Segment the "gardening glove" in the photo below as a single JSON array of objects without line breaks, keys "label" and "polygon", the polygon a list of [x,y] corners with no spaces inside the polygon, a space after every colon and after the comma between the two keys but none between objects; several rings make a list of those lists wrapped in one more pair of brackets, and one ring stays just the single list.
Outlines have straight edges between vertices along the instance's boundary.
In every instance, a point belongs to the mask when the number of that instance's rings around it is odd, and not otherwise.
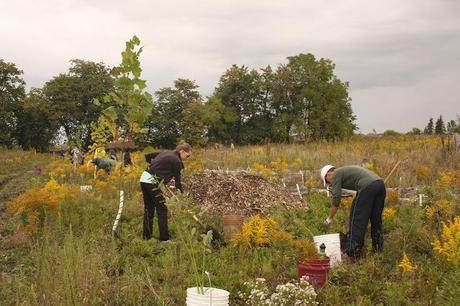
[{"label": "gardening glove", "polygon": [[325,233],[328,232],[330,224],[331,224],[332,220],[328,217],[327,218],[323,223],[323,229]]}]

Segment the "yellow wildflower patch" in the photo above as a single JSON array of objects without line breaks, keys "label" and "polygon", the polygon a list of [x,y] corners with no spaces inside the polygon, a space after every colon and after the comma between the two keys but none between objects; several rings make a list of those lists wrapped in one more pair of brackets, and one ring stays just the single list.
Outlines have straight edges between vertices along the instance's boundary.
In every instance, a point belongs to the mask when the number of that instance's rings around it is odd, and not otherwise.
[{"label": "yellow wildflower patch", "polygon": [[416,268],[416,266],[411,263],[405,251],[403,254],[403,257],[399,265],[398,266],[405,272],[413,272]]},{"label": "yellow wildflower patch", "polygon": [[453,171],[449,171],[441,174],[438,178],[435,183],[435,187],[436,189],[441,191],[451,189],[456,183],[456,173]]},{"label": "yellow wildflower patch", "polygon": [[251,151],[252,154],[256,155],[260,155],[264,154],[264,148],[262,147],[255,147],[257,148],[253,148]]},{"label": "yellow wildflower patch", "polygon": [[425,215],[430,219],[432,219],[437,216],[438,217],[444,220],[447,220],[453,217],[455,213],[454,205],[449,201],[447,200],[442,199],[436,201],[430,205],[428,205],[425,209]]},{"label": "yellow wildflower patch", "polygon": [[392,204],[397,204],[399,201],[399,195],[397,191],[389,191],[390,192],[387,192],[386,200],[387,198],[387,203]]},{"label": "yellow wildflower patch", "polygon": [[393,220],[396,215],[396,209],[389,207],[391,208],[384,208],[383,213],[383,218],[387,220]]},{"label": "yellow wildflower patch", "polygon": [[237,232],[231,241],[233,245],[243,248],[253,248],[259,246],[269,245],[272,241],[273,235],[274,232],[279,231],[279,227],[278,223],[271,218],[266,218],[256,215],[246,221],[243,225],[241,230]]},{"label": "yellow wildflower patch", "polygon": [[278,158],[271,162],[271,166],[272,166],[274,172],[280,177],[284,176],[288,171],[288,164],[286,158],[283,156],[278,157]]},{"label": "yellow wildflower patch", "polygon": [[264,165],[259,163],[254,163],[251,165],[251,169],[255,172],[265,177],[270,178],[272,175],[272,170]]},{"label": "yellow wildflower patch", "polygon": [[460,265],[460,217],[457,216],[454,220],[447,223],[447,224],[443,222],[443,226],[442,235],[440,238],[435,238],[432,244],[434,250],[447,258],[447,260],[455,265]]},{"label": "yellow wildflower patch", "polygon": [[426,166],[422,165],[423,166],[418,167],[415,172],[417,180],[423,181],[427,179],[429,177],[430,173],[430,169]]}]

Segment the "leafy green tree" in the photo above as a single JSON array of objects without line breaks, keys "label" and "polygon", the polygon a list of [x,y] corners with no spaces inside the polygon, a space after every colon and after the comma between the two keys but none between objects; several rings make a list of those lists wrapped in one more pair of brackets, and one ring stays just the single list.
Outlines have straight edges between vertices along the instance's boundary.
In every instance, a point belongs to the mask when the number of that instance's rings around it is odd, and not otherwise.
[{"label": "leafy green tree", "polygon": [[155,106],[149,119],[147,125],[149,129],[149,138],[155,145],[167,148],[172,148],[182,139],[194,145],[202,144],[206,141],[204,137],[205,130],[203,118],[203,114],[204,108],[201,96],[198,91],[198,85],[193,81],[186,79],[178,79],[174,81],[174,87],[167,87],[159,89],[155,93]]},{"label": "leafy green tree", "polygon": [[445,134],[446,130],[442,116],[440,116],[437,120],[435,126],[435,134],[437,135],[441,135]]},{"label": "leafy green tree", "polygon": [[214,97],[221,101],[227,108],[230,108],[232,113],[236,114],[236,120],[229,122],[228,130],[231,141],[241,144],[254,143],[259,142],[265,138],[271,137],[271,125],[272,121],[271,104],[271,89],[267,82],[270,78],[272,73],[270,68],[266,68],[262,75],[255,70],[250,70],[244,66],[232,65],[221,77],[214,93]]},{"label": "leafy green tree", "polygon": [[434,127],[433,118],[430,118],[428,123],[424,130],[424,134],[428,134],[429,135],[433,134],[434,130]]},{"label": "leafy green tree", "polygon": [[105,96],[108,92],[113,90],[113,80],[109,68],[102,63],[73,59],[67,73],[58,75],[46,83],[43,89],[46,97],[50,102],[53,119],[58,121],[60,125],[64,127],[66,135],[70,142],[79,143],[86,149],[91,143],[91,123],[96,122],[102,110],[102,106],[92,103],[93,99],[100,99]]},{"label": "leafy green tree", "polygon": [[206,144],[207,140],[204,119],[203,121],[204,113],[204,108],[203,103],[198,99],[194,100],[187,104],[182,113],[182,118],[181,125],[183,126],[182,133],[182,139],[195,146],[202,146]]},{"label": "leafy green tree", "polygon": [[[143,48],[139,47],[140,41],[137,36],[133,36],[126,44],[125,50],[121,53],[122,57],[122,63],[113,69],[112,73],[114,77],[114,90],[110,92],[101,99],[94,99],[95,106],[102,106],[103,110],[98,120],[98,125],[93,125],[92,137],[93,141],[98,141],[93,144],[93,148],[97,147],[102,144],[96,143],[111,140],[132,140],[138,142],[142,140],[147,130],[143,126],[151,111],[153,103],[151,95],[145,91],[146,85],[146,81],[140,78],[142,70],[140,64],[139,57]],[[105,139],[104,135],[108,134],[108,129],[112,135],[111,139]]]},{"label": "leafy green tree", "polygon": [[291,135],[307,140],[317,140],[321,139],[332,140],[342,139],[351,136],[356,128],[355,117],[352,112],[348,90],[348,84],[341,81],[334,74],[335,65],[328,59],[317,60],[312,54],[301,54],[288,58],[288,64],[278,66],[273,93],[273,103],[276,116],[274,127],[274,133],[278,140],[288,140]]},{"label": "leafy green tree", "polygon": [[27,149],[34,148],[40,151],[46,151],[59,128],[59,124],[54,118],[49,102],[44,95],[41,89],[32,89],[20,103],[20,110],[18,113],[18,123],[17,128],[15,131],[15,136],[22,148]]},{"label": "leafy green tree", "polygon": [[233,107],[224,105],[221,100],[214,96],[210,96],[208,100],[204,107],[203,118],[207,132],[207,136],[210,142],[231,142],[232,136],[230,131],[230,127],[238,118],[236,111]]},{"label": "leafy green tree", "polygon": [[19,103],[25,96],[25,82],[22,78],[23,71],[18,69],[15,64],[6,62],[2,59],[0,59],[0,146],[6,146],[10,147],[16,143],[13,133],[17,128],[18,120]]},{"label": "leafy green tree", "polygon": [[422,131],[418,128],[411,128],[413,129],[406,134],[413,135],[421,135]]},{"label": "leafy green tree", "polygon": [[456,120],[450,120],[447,124],[447,132],[451,134],[459,131],[459,125],[454,121]]}]

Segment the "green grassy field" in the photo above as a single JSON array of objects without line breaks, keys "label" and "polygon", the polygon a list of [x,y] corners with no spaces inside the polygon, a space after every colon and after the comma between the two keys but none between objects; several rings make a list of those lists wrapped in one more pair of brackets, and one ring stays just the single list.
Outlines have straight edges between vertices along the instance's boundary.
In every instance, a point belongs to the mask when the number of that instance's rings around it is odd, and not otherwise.
[{"label": "green grassy field", "polygon": [[[141,239],[143,209],[138,179],[145,165],[141,154],[134,154],[136,167],[93,178],[92,171],[84,166],[73,168],[69,161],[31,152],[1,150],[0,196],[2,200],[0,218],[0,299],[4,305],[184,305],[186,288],[195,286],[208,270],[212,286],[229,290],[231,305],[262,305],[239,298],[237,293],[245,290],[244,282],[264,278],[269,289],[296,279],[299,248],[295,241],[310,240],[312,235],[322,234],[322,223],[328,211],[331,200],[314,189],[322,187],[316,172],[327,162],[335,165],[362,164],[386,178],[398,161],[398,165],[386,185],[393,190],[388,194],[384,214],[385,245],[383,253],[373,254],[370,249],[370,241],[366,240],[366,257],[358,262],[344,261],[329,272],[327,286],[316,291],[315,301],[323,305],[457,305],[460,294],[460,153],[453,151],[436,137],[389,137],[385,138],[358,138],[342,143],[318,143],[303,145],[270,145],[217,149],[196,149],[191,160],[187,160],[185,175],[189,176],[204,169],[251,169],[277,184],[290,172],[304,171],[304,185],[309,191],[305,196],[309,209],[288,210],[280,206],[273,207],[271,217],[276,224],[276,231],[270,232],[265,243],[253,243],[245,249],[231,243],[208,246],[204,245],[199,227],[186,210],[199,211],[200,205],[182,195],[168,200],[171,236],[175,244],[161,244],[155,239],[145,241]],[[111,236],[112,225],[118,209],[119,190],[124,190],[126,202],[120,223],[119,240]],[[346,231],[349,205],[346,200],[332,225],[331,232]],[[222,230],[222,216],[209,212],[204,218],[204,222]],[[415,187],[425,195],[423,205],[419,205],[417,196],[407,196],[399,191],[408,187]],[[93,191],[81,192],[79,185],[92,185]]]}]

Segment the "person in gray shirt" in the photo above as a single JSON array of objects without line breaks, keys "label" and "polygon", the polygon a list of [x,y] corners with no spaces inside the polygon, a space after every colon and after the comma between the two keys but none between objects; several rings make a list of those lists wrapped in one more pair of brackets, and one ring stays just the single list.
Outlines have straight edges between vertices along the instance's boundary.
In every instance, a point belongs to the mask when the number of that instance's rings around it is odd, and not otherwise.
[{"label": "person in gray shirt", "polygon": [[88,164],[91,163],[93,163],[96,167],[96,171],[100,169],[102,169],[108,173],[110,173],[111,170],[116,167],[116,161],[112,160],[114,159],[100,157],[96,157],[89,161]]},{"label": "person in gray shirt", "polygon": [[325,187],[328,183],[332,189],[332,203],[328,217],[324,222],[326,230],[331,223],[339,207],[341,199],[342,188],[357,191],[351,207],[349,219],[349,230],[346,254],[352,258],[358,258],[362,256],[362,251],[364,243],[364,239],[368,224],[370,219],[371,229],[372,246],[375,251],[381,251],[383,247],[382,220],[382,215],[386,193],[386,189],[382,178],[373,172],[365,168],[358,166],[345,166],[337,168],[331,165],[325,165],[321,171],[321,176]]}]

